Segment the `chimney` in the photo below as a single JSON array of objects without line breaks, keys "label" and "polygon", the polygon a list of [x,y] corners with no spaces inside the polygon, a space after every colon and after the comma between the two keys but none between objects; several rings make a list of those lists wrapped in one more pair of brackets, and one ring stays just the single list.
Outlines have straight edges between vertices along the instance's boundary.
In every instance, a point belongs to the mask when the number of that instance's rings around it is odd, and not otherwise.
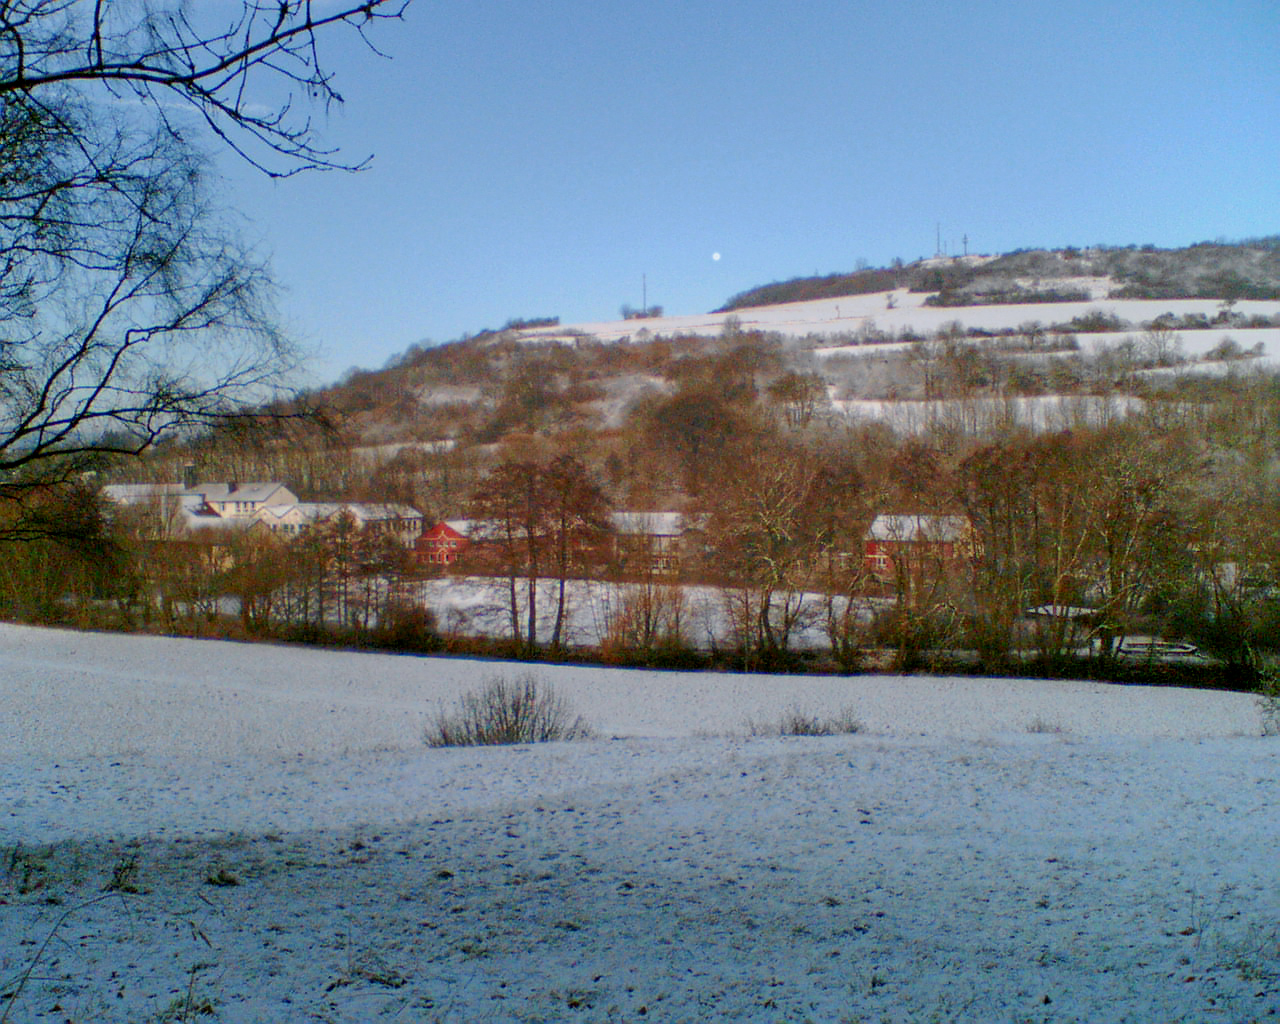
[{"label": "chimney", "polygon": [[195,489],[197,481],[196,474],[196,467],[192,464],[186,464],[183,468],[183,476],[182,478],[184,491],[192,491]]},{"label": "chimney", "polygon": [[238,481],[233,480],[228,483],[228,493],[235,493],[238,489]]}]

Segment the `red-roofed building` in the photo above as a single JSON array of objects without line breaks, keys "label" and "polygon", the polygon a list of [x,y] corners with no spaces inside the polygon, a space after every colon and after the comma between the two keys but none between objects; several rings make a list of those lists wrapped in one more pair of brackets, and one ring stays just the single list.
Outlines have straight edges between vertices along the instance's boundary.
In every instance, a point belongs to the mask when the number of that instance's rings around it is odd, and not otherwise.
[{"label": "red-roofed building", "polygon": [[471,535],[475,520],[452,520],[437,523],[422,533],[414,543],[415,555],[419,562],[426,565],[447,566],[455,564],[459,558],[471,545]]}]

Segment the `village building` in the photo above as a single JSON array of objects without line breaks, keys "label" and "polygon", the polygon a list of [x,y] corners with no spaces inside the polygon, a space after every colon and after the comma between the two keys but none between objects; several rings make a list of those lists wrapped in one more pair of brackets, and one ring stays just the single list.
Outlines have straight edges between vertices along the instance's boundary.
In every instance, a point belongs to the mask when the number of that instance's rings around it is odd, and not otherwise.
[{"label": "village building", "polygon": [[397,503],[323,502],[296,502],[290,505],[274,505],[262,507],[255,516],[255,524],[284,536],[294,536],[313,528],[336,523],[343,516],[348,516],[355,527],[365,533],[390,536],[405,547],[413,547],[423,530],[424,516],[412,506]]},{"label": "village building", "polygon": [[690,539],[703,529],[703,518],[672,511],[622,511],[611,514],[614,554],[618,569],[625,574],[674,576],[679,573],[690,552]]},{"label": "village building", "polygon": [[[624,574],[643,575],[676,575],[690,552],[690,539],[701,531],[703,518],[670,511],[641,512],[621,511],[608,515],[609,531],[602,537],[598,535],[580,540],[581,552],[595,562],[609,564]],[[439,522],[425,530],[414,545],[417,559],[422,565],[444,567],[470,562],[481,568],[485,562],[484,550],[502,537],[502,526],[497,520],[453,519]]]},{"label": "village building", "polygon": [[414,542],[415,557],[422,565],[439,566],[453,566],[472,544],[471,537],[474,521],[466,519],[457,519],[437,523],[422,532]]},{"label": "village building", "polygon": [[134,510],[145,521],[150,521],[146,530],[154,536],[177,537],[199,531],[260,528],[285,536],[294,536],[310,528],[334,522],[344,514],[363,532],[389,535],[405,547],[412,547],[422,532],[425,517],[410,505],[391,503],[335,502],[300,502],[291,490],[280,482],[196,482],[189,468],[183,483],[132,483],[110,484],[102,488],[103,497],[119,508]]},{"label": "village building", "polygon": [[108,484],[101,489],[103,497],[117,507],[134,511],[148,524],[148,532],[158,536],[175,536],[206,529],[223,530],[234,527],[247,528],[262,509],[286,507],[297,503],[296,496],[283,484],[275,482],[209,482],[199,483],[188,479],[182,483],[136,483]]},{"label": "village building", "polygon": [[899,514],[881,514],[875,518],[864,536],[863,569],[872,585],[894,593],[903,601],[956,577],[970,565],[975,553],[975,539],[972,525],[966,517],[953,515]]}]

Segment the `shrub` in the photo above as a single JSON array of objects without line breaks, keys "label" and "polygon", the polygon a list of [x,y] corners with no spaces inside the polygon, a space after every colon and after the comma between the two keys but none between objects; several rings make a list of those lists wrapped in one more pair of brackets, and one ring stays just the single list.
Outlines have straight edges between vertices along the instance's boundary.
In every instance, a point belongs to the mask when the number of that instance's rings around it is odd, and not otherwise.
[{"label": "shrub", "polygon": [[395,603],[387,609],[375,638],[375,643],[388,649],[408,652],[429,653],[438,651],[442,645],[435,614],[429,609],[420,606]]},{"label": "shrub", "polygon": [[814,737],[857,734],[863,731],[865,725],[854,715],[852,708],[842,708],[835,716],[827,718],[793,707],[784,712],[775,728],[764,727],[748,722],[748,730],[753,735],[809,736]]},{"label": "shrub", "polygon": [[1256,691],[1258,706],[1262,719],[1264,736],[1280,736],[1280,675],[1274,668],[1266,668],[1260,672]]},{"label": "shrub", "polygon": [[498,745],[585,739],[593,736],[593,731],[583,719],[572,714],[567,704],[548,686],[541,686],[534,676],[527,674],[513,681],[501,676],[490,679],[481,690],[464,695],[461,702],[461,711],[456,714],[440,713],[424,733],[424,740],[431,747]]}]

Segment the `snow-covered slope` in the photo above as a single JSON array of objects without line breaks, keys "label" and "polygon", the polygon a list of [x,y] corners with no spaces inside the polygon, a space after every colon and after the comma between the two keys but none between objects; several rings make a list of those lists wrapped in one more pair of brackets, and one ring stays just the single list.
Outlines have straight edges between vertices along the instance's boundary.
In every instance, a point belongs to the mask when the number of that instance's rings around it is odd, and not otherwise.
[{"label": "snow-covered slope", "polygon": [[[788,678],[534,667],[601,731],[593,742],[476,750],[428,750],[419,735],[434,711],[511,665],[0,627],[0,1013],[12,1022],[190,1019],[205,1005],[217,1021],[836,1021],[1249,1021],[1280,1013],[1280,895],[1274,879],[1280,756],[1249,695],[1080,683],[880,677]],[[770,724],[790,708],[824,716],[847,708],[866,725],[859,735],[812,739],[749,736],[748,720]]]},{"label": "snow-covered slope", "polygon": [[[1074,318],[1098,312],[1139,325],[1169,312],[1178,317],[1199,313],[1211,318],[1220,311],[1221,302],[1213,299],[1150,300],[1100,300],[1084,302],[938,307],[924,305],[929,294],[901,290],[746,309],[729,312],[562,325],[521,331],[521,336],[531,340],[570,340],[577,334],[610,341],[647,336],[689,334],[713,335],[724,331],[727,321],[741,330],[765,330],[793,337],[824,337],[854,333],[872,326],[885,333],[896,334],[907,329],[926,337],[945,325],[958,322],[962,327],[995,330],[1014,329],[1033,320],[1045,325],[1070,322]],[[1280,301],[1240,301],[1233,308],[1245,316],[1280,314]],[[1225,331],[1235,336],[1248,337],[1250,331]],[[1220,332],[1185,332],[1199,337]]]}]

